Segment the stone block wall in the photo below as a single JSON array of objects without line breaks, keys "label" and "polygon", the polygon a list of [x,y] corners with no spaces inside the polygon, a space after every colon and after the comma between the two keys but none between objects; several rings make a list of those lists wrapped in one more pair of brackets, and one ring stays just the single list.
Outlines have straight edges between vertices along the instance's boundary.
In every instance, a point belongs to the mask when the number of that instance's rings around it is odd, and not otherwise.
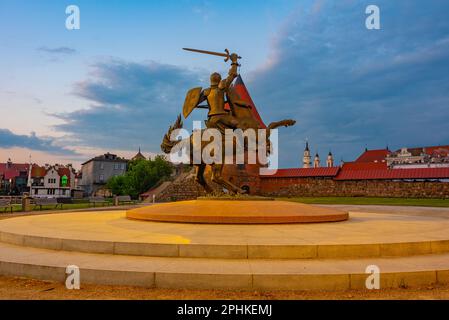
[{"label": "stone block wall", "polygon": [[279,196],[283,197],[300,196],[340,196],[355,197],[359,196],[370,197],[387,197],[410,198],[445,198],[449,199],[449,183],[443,182],[418,182],[375,180],[351,181],[339,181],[328,178],[262,178],[260,184],[259,194],[267,196]]},{"label": "stone block wall", "polygon": [[[249,188],[250,194],[255,195],[282,197],[301,197],[305,196],[316,197],[337,196],[346,197],[386,197],[409,198],[438,198],[449,199],[449,182],[433,182],[429,181],[417,182],[377,180],[345,181],[334,180],[331,178],[298,178],[268,177],[260,178],[257,171],[247,167],[243,170],[235,168],[225,168],[225,176],[233,183],[241,187],[245,186]],[[195,199],[200,196],[207,195],[203,188],[196,183],[192,174],[185,179],[174,183],[168,187],[156,197],[156,201],[160,202],[186,200]],[[221,188],[210,180],[211,175],[209,168],[205,175],[210,186],[214,189],[217,194]]]}]

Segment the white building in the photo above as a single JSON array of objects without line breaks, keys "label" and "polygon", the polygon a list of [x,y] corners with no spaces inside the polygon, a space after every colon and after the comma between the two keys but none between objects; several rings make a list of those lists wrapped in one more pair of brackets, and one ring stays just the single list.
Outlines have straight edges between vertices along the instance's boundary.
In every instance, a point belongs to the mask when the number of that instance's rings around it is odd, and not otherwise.
[{"label": "white building", "polygon": [[405,148],[405,147],[393,152],[389,153],[386,158],[387,164],[390,168],[396,169],[407,168],[428,168],[449,167],[449,146],[433,146],[431,147]]},{"label": "white building", "polygon": [[71,165],[65,166],[58,165],[41,167],[33,164],[31,172],[31,177],[30,196],[35,197],[52,197],[61,198],[65,197],[67,198],[71,197],[71,192],[75,187],[75,171]]}]

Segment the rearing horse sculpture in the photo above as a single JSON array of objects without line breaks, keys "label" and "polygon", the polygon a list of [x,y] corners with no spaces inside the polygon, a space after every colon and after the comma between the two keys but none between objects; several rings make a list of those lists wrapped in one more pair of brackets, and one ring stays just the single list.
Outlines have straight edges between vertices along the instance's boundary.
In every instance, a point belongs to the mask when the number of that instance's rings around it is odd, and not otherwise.
[{"label": "rearing horse sculpture", "polygon": [[[227,49],[225,54],[208,51],[193,49],[187,49],[191,51],[221,56],[226,57],[225,61],[231,60],[231,65],[227,77],[222,80],[221,75],[215,72],[210,75],[210,87],[203,90],[200,86],[188,91],[183,108],[183,114],[186,119],[195,108],[207,108],[209,111],[206,125],[208,129],[215,129],[220,132],[223,146],[225,141],[225,131],[228,129],[239,129],[243,130],[252,129],[256,131],[262,128],[260,123],[255,118],[251,110],[253,106],[240,98],[232,84],[238,75],[238,69],[239,65],[238,60],[242,58],[236,53],[229,54]],[[225,188],[232,193],[245,193],[246,191],[235,185],[223,177],[223,171],[225,160],[225,151],[222,147],[220,161],[216,160],[210,164],[212,168],[212,180]],[[172,149],[179,141],[172,141],[170,138],[174,130],[182,128],[183,124],[180,115],[174,124],[170,127],[161,144],[161,148],[164,153],[170,153]],[[200,164],[194,164],[196,167],[196,181],[205,188],[209,192],[213,191],[208,185],[204,177],[204,173],[206,166],[202,158]],[[271,130],[281,126],[290,126],[295,124],[295,120],[282,120],[282,121],[270,123],[267,128],[265,145],[268,146]],[[193,133],[188,140],[181,143],[190,143],[190,163],[193,163],[193,142]],[[201,155],[203,150],[210,142],[208,141],[201,141]],[[203,101],[207,101],[207,105],[201,105]],[[269,153],[269,148],[267,147],[265,152]],[[229,106],[230,110],[225,107]],[[248,148],[244,148],[246,152]]]},{"label": "rearing horse sculpture", "polygon": [[[224,148],[222,148],[221,160],[220,163],[214,163],[210,164],[212,173],[212,181],[220,185],[232,194],[242,194],[248,192],[235,185],[223,176],[224,161],[225,153]],[[235,107],[232,114],[239,120],[239,128],[243,130],[250,129],[261,129],[260,123],[255,119],[250,110],[250,107]],[[178,143],[184,143],[187,141],[171,141],[170,137],[173,131],[184,127],[180,114],[175,122],[164,136],[161,146],[162,151],[167,154],[171,152],[172,148]],[[207,164],[202,161],[200,164],[193,164],[196,168],[196,176],[195,180],[210,194],[213,190],[207,183],[204,174]],[[266,141],[267,147],[269,144],[269,138],[272,130],[282,126],[288,127],[293,125],[297,122],[294,120],[288,119],[270,123],[267,128]],[[189,140],[190,148],[190,163],[193,163],[193,135],[190,135]],[[201,151],[210,142],[208,141],[201,141]],[[267,148],[267,156],[269,153],[269,148]],[[224,135],[222,142],[224,146]],[[244,151],[247,151],[246,146]]]}]

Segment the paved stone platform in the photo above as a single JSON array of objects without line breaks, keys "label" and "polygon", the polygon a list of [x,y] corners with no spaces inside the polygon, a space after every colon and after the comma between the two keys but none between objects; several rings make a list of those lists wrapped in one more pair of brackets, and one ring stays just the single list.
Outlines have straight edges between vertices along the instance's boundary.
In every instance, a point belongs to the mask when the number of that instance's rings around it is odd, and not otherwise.
[{"label": "paved stone platform", "polygon": [[349,216],[347,212],[331,208],[325,208],[299,203],[283,201],[257,200],[216,200],[201,199],[195,200],[164,203],[133,209],[128,210],[126,216],[131,219],[151,221],[168,222],[193,223],[214,224],[282,224],[303,223],[336,222],[347,220]]},{"label": "paved stone platform", "polygon": [[351,220],[337,223],[277,225],[217,225],[166,223],[126,219],[126,211],[93,212],[71,213],[20,217],[0,221],[0,241],[25,246],[59,250],[100,253],[175,257],[220,258],[265,258],[290,259],[398,256],[449,252],[449,220],[435,217],[414,216],[351,212]]},{"label": "paved stone platform", "polygon": [[169,223],[130,220],[126,218],[126,211],[79,212],[19,217],[0,221],[0,274],[64,281],[66,266],[74,264],[81,268],[81,282],[167,288],[240,289],[275,290],[279,289],[312,290],[343,290],[353,288],[364,288],[366,277],[366,266],[374,264],[381,269],[381,288],[449,283],[449,212],[442,211],[428,216],[421,214],[404,215],[404,209],[398,210],[401,214],[386,213],[359,212],[349,209],[351,218],[345,222],[311,224],[216,225]]}]

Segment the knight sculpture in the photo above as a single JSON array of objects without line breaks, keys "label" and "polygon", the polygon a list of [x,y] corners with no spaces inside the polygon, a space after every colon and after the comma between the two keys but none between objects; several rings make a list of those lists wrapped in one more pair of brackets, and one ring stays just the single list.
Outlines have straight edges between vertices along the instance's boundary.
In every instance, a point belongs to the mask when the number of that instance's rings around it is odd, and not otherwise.
[{"label": "knight sculpture", "polygon": [[[238,69],[239,65],[238,60],[242,58],[236,53],[230,54],[228,50],[222,53],[193,49],[183,48],[185,50],[225,57],[225,62],[231,60],[231,65],[227,76],[224,80],[219,73],[215,72],[210,75],[210,87],[205,89],[198,87],[192,89],[187,92],[183,108],[183,115],[186,119],[195,108],[205,108],[209,109],[208,118],[205,122],[208,129],[212,128],[216,129],[224,136],[226,129],[240,129],[244,130],[249,129],[261,129],[260,124],[254,117],[251,111],[252,106],[247,102],[242,100],[233,88],[232,83],[238,75]],[[222,176],[224,165],[222,160],[220,163],[214,163],[210,164],[212,169],[212,181],[219,184],[231,194],[239,194],[246,193],[246,190],[242,189],[226,179]],[[177,141],[170,140],[171,133],[175,130],[182,128],[183,124],[180,115],[165,135],[161,144],[161,148],[164,153],[170,153]],[[195,164],[196,168],[196,181],[205,188],[207,192],[213,192],[204,177],[204,172],[207,164],[203,163]],[[270,136],[270,130],[274,129],[281,126],[290,126],[295,124],[295,120],[284,120],[270,123],[267,128],[267,141]],[[193,145],[192,135],[190,137],[190,144]],[[193,156],[191,153],[190,157],[192,160]],[[222,157],[224,157],[224,151]]]}]

